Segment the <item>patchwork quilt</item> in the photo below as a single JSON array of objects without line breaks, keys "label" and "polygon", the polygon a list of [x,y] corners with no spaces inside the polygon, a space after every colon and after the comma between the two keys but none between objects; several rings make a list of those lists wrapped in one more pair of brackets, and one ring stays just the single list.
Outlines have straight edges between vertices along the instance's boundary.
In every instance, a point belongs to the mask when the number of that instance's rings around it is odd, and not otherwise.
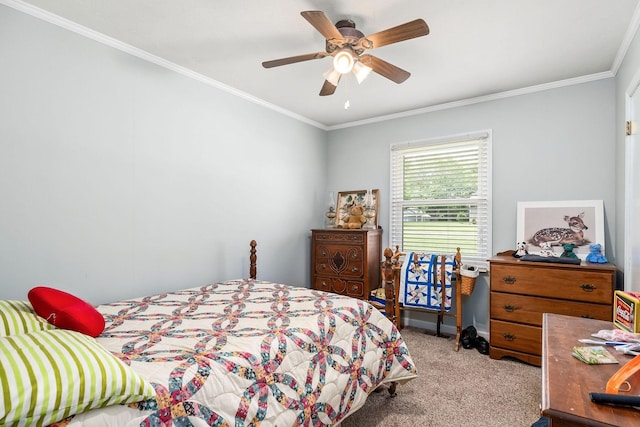
[{"label": "patchwork quilt", "polygon": [[[417,266],[414,260],[414,252],[409,252],[406,257],[401,269],[400,290],[400,302],[409,307],[416,307],[435,310],[441,310],[444,303],[444,310],[448,312],[451,308],[452,288],[453,272],[456,267],[455,255],[445,255],[443,264],[443,255],[427,254],[418,254]],[[443,278],[443,268],[444,270],[444,281]]]},{"label": "patchwork quilt", "polygon": [[146,401],[91,410],[66,419],[54,426],[279,426],[317,426],[337,424],[363,405],[369,393],[382,384],[394,381],[401,383],[416,377],[416,369],[400,333],[386,317],[365,301],[309,289],[253,280],[237,280],[98,306],[106,321],[106,328],[96,341],[132,368],[154,387],[157,396]]}]

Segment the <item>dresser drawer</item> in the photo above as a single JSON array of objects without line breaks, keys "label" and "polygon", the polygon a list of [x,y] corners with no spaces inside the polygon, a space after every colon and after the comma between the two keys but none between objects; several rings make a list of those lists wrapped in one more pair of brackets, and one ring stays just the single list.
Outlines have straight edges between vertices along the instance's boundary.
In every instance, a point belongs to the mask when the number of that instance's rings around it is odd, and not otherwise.
[{"label": "dresser drawer", "polygon": [[542,331],[541,327],[527,325],[507,322],[496,320],[490,320],[490,343],[492,347],[499,347],[536,355],[541,355],[541,347]]},{"label": "dresser drawer", "polygon": [[564,268],[536,268],[513,265],[491,265],[490,285],[492,291],[554,298],[608,304],[612,304],[613,286],[612,273],[607,271],[585,270],[575,270]]},{"label": "dresser drawer", "polygon": [[361,244],[365,242],[366,235],[362,233],[358,232],[350,231],[328,231],[324,232],[320,231],[321,232],[315,232],[313,235],[315,241],[321,243],[350,243]]},{"label": "dresser drawer", "polygon": [[362,298],[365,296],[363,281],[351,280],[345,280],[336,278],[317,276],[315,282],[314,289],[321,290],[321,291],[330,292],[353,297]]},{"label": "dresser drawer", "polygon": [[538,326],[542,326],[542,314],[546,312],[566,315],[604,320],[612,320],[612,309],[610,305],[596,304],[572,301],[557,300],[546,298],[528,296],[495,292],[491,292],[490,299],[490,306],[491,318],[501,320],[513,322],[518,322]]},{"label": "dresser drawer", "polygon": [[316,274],[325,275],[336,275],[353,278],[359,278],[363,276],[364,272],[364,261],[363,248],[356,246],[334,245],[318,245],[316,250],[314,263]]}]

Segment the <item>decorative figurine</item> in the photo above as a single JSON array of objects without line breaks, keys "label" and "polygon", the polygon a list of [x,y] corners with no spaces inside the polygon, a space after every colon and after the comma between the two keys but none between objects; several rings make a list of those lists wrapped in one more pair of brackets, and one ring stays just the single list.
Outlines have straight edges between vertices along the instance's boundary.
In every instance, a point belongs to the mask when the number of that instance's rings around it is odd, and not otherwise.
[{"label": "decorative figurine", "polygon": [[578,257],[573,251],[573,250],[576,246],[573,244],[563,244],[563,249],[564,249],[560,257],[564,257],[577,259]]},{"label": "decorative figurine", "polygon": [[590,253],[586,257],[586,262],[597,263],[607,263],[608,261],[602,253],[602,249],[601,244],[598,243],[589,245]]},{"label": "decorative figurine", "polygon": [[525,255],[528,255],[528,252],[526,248],[526,242],[517,242],[517,248],[514,254],[513,255],[514,257],[519,258]]},{"label": "decorative figurine", "polygon": [[367,218],[363,215],[364,207],[358,205],[354,205],[350,210],[350,215],[343,218],[343,228],[350,229],[359,229],[363,227],[361,226],[367,222]]},{"label": "decorative figurine", "polygon": [[557,255],[552,251],[552,246],[550,242],[544,242],[540,243],[540,251],[539,255],[543,257],[554,257]]}]

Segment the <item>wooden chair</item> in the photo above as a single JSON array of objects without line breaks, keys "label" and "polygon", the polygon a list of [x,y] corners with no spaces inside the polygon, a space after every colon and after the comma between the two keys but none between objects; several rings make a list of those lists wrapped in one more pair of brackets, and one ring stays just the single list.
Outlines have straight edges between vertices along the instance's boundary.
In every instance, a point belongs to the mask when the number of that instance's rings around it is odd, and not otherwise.
[{"label": "wooden chair", "polygon": [[[447,312],[443,303],[439,310],[432,310],[424,308],[404,307],[400,302],[400,280],[403,261],[401,258],[406,255],[400,251],[397,246],[395,252],[390,248],[385,248],[384,255],[385,260],[382,263],[382,274],[385,297],[385,302],[384,307],[380,304],[375,304],[380,310],[385,312],[390,320],[395,324],[398,329],[402,328],[401,314],[403,310],[411,310],[437,314],[436,332],[436,336],[441,336],[440,328],[445,316],[451,316],[456,318],[456,325],[455,350],[459,351],[459,342],[462,329],[462,298],[460,269],[461,263],[461,256],[460,249],[458,247],[455,255],[456,267],[452,273],[455,278],[452,282],[453,289],[452,294],[454,301],[455,311],[452,307],[451,311]],[[441,268],[440,275],[437,279],[439,283],[445,283],[446,270]],[[413,262],[418,266],[418,254],[414,254],[414,259],[410,261],[405,259],[404,262]],[[444,263],[445,255],[438,255],[439,262]],[[442,285],[442,292],[446,288]]]}]

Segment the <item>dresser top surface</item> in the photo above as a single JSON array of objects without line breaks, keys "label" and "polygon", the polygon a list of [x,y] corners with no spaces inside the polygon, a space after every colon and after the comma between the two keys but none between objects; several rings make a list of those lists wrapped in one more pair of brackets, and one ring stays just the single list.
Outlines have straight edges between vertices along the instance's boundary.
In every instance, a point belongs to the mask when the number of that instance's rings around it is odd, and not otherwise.
[{"label": "dresser top surface", "polygon": [[610,263],[589,263],[583,260],[580,264],[568,264],[553,262],[523,261],[510,255],[497,255],[487,260],[491,263],[495,264],[516,265],[520,265],[530,267],[547,268],[551,267],[556,268],[564,268],[573,269],[577,268],[584,269],[591,269],[607,271],[614,271],[617,269],[615,265]]},{"label": "dresser top surface", "polygon": [[328,233],[337,232],[345,232],[350,233],[361,232],[359,233],[366,232],[382,232],[382,228],[372,229],[356,229],[336,228],[326,228],[322,229],[311,229],[312,232],[330,232]]}]

